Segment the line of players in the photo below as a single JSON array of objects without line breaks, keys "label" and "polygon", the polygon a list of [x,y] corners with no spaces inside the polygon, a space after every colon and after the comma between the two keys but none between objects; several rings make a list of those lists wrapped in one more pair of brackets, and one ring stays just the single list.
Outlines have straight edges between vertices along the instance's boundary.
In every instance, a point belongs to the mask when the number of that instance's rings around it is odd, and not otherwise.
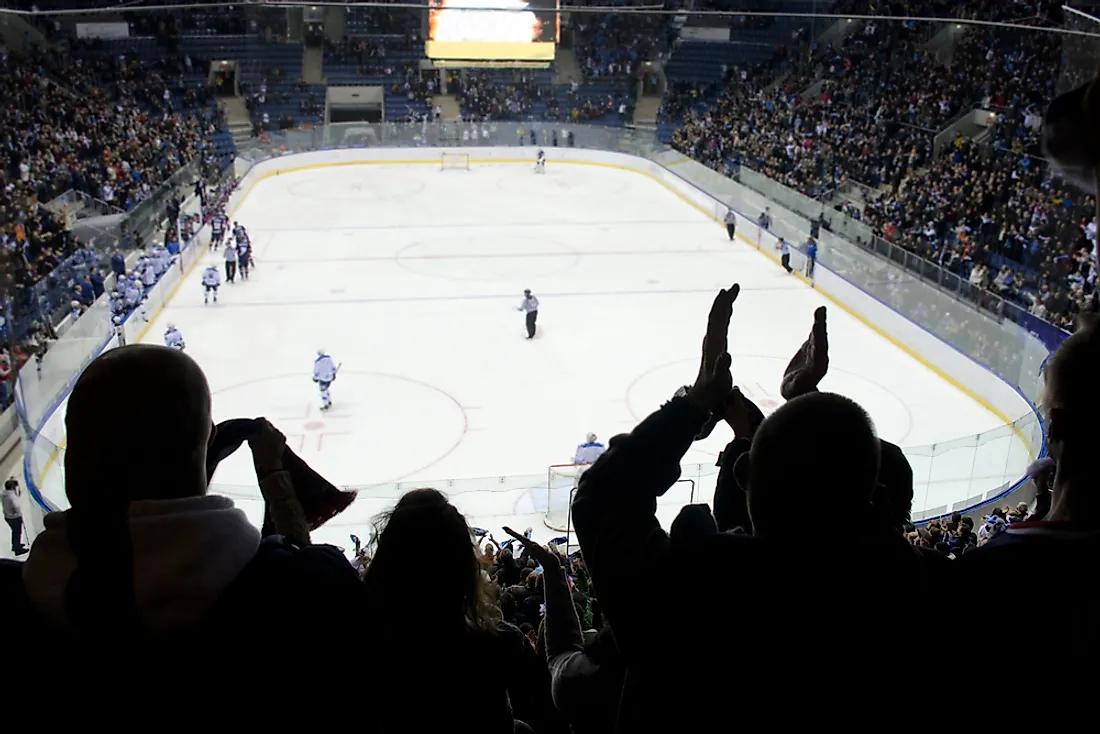
[{"label": "line of players", "polygon": [[[109,306],[112,318],[117,327],[120,324],[125,314],[137,308],[142,318],[147,318],[144,304],[146,292],[153,286],[171,265],[173,256],[165,247],[158,245],[150,249],[147,254],[140,257],[135,266],[128,274],[119,276],[111,293]],[[81,308],[79,302],[73,300],[73,320],[79,317]]]},{"label": "line of players", "polygon": [[[232,225],[232,240],[225,241],[225,278],[228,283],[234,283],[238,271],[242,281],[249,278],[251,267],[255,265],[250,238],[244,226],[234,221]],[[204,270],[201,281],[204,291],[204,303],[209,303],[212,295],[214,303],[217,303],[217,294],[222,278],[215,265],[210,265]],[[216,252],[225,238],[229,221],[224,212],[219,212],[211,222],[211,234],[210,251]]]},{"label": "line of players", "polygon": [[[225,241],[225,269],[227,281],[233,283],[239,267],[242,280],[247,280],[251,266],[254,264],[250,239],[245,228],[237,222],[233,222],[232,233],[232,241]],[[222,279],[216,265],[209,265],[203,273],[201,281],[204,292],[204,303],[208,304],[212,295],[214,303],[217,303],[217,293]],[[217,251],[225,237],[228,219],[223,212],[219,212],[211,222],[211,234],[210,251]],[[186,346],[181,333],[174,324],[168,323],[164,338],[166,346],[183,351]]]}]

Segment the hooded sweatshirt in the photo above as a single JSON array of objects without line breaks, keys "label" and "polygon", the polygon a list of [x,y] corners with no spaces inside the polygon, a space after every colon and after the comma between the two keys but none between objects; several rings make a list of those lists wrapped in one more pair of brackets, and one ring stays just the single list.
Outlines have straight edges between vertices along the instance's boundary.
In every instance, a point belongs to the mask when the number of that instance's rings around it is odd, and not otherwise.
[{"label": "hooded sweatshirt", "polygon": [[[227,497],[207,496],[165,500],[144,500],[131,503],[128,514],[128,523],[133,551],[134,594],[138,615],[143,627],[154,633],[178,631],[196,624],[224,593],[255,556],[260,544],[260,533]],[[44,530],[36,539],[23,571],[24,588],[31,605],[46,619],[59,629],[73,629],[66,612],[65,589],[76,567],[76,556],[68,541],[68,516],[64,511],[46,515]]]}]

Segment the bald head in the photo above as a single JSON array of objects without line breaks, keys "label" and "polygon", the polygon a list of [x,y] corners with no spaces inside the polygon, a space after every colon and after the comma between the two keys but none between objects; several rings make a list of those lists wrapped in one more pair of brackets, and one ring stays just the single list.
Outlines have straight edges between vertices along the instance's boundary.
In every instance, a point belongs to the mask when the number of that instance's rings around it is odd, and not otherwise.
[{"label": "bald head", "polygon": [[794,518],[823,509],[844,513],[868,510],[875,489],[880,459],[880,448],[871,419],[858,404],[845,397],[829,393],[811,393],[787,402],[764,421],[754,437],[746,471],[741,472],[747,481],[749,511],[755,532],[762,535],[785,532]]},{"label": "bald head", "polygon": [[195,362],[178,350],[152,345],[131,345],[108,351],[92,362],[78,379],[69,398],[66,418],[67,446],[65,459],[67,496],[74,507],[87,500],[90,492],[125,492],[130,500],[190,496],[205,492],[205,450],[212,433],[210,392],[203,372]]}]

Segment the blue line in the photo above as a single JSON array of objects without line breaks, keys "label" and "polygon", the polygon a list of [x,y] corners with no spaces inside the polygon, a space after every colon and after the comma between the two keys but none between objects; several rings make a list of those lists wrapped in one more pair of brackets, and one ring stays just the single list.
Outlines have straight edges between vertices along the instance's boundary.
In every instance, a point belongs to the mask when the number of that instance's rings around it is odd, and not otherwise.
[{"label": "blue line", "polygon": [[[368,304],[440,302],[522,299],[522,295],[516,296],[509,294],[485,294],[480,295],[427,296],[417,297],[343,298],[337,300],[308,300],[292,301],[286,300],[263,302],[219,304],[221,310],[228,308],[317,306]],[[593,298],[623,296],[653,296],[714,294],[715,288],[656,290],[639,290],[612,292],[544,293],[536,294],[541,298]],[[772,287],[768,288],[743,288],[741,292],[795,292],[803,289],[795,287]],[[172,306],[175,310],[190,309],[210,309],[202,303],[183,306]]]},{"label": "blue line", "polygon": [[[254,233],[292,233],[297,232],[310,233],[369,230],[393,230],[446,229],[470,229],[535,228],[544,229],[548,227],[546,222],[509,223],[505,222],[485,222],[481,223],[461,223],[369,225],[293,228],[254,228],[250,231]],[[681,227],[686,226],[701,226],[705,224],[696,220],[688,221],[662,220],[649,221],[641,220],[623,220],[617,221],[567,222],[553,222],[553,228],[608,226],[653,226],[664,225]]]}]

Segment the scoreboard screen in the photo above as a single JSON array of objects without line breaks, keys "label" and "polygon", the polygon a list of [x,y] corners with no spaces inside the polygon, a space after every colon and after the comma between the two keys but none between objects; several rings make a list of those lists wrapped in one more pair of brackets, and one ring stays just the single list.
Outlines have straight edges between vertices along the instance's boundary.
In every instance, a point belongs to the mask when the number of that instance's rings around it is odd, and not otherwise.
[{"label": "scoreboard screen", "polygon": [[558,0],[430,0],[429,13],[429,29],[426,44],[426,54],[430,59],[484,61],[502,60],[525,61],[553,61],[559,33]]}]

